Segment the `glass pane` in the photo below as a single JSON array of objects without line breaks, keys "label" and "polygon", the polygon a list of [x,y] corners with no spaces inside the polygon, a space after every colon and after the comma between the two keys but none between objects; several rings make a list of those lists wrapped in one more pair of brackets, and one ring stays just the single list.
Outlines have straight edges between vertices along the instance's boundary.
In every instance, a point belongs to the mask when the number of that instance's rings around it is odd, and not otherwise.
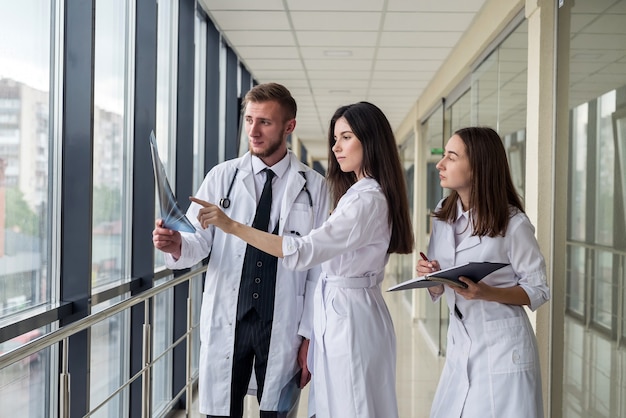
[{"label": "glass pane", "polygon": [[612,390],[611,373],[613,366],[612,346],[610,341],[600,336],[596,337],[590,336],[591,349],[590,368],[589,402],[590,416],[599,417],[611,417],[616,415],[611,414],[611,398]]},{"label": "glass pane", "polygon": [[195,79],[194,98],[194,156],[193,185],[192,190],[198,190],[204,178],[204,154],[205,128],[206,78],[206,54],[207,24],[206,20],[200,15],[196,15],[196,19],[195,36],[196,40],[195,47],[195,70],[194,75]]},{"label": "glass pane", "polygon": [[0,221],[0,317],[30,308],[48,302],[53,285],[49,282],[48,267],[48,256],[51,239],[49,232],[49,176],[51,151],[49,134],[51,111],[49,107],[51,36],[51,3],[46,0],[27,0],[18,2],[1,2],[0,7]]},{"label": "glass pane", "polygon": [[502,136],[510,168],[512,180],[518,194],[524,199],[525,193],[525,183],[526,131],[525,127],[523,127],[518,131],[514,131]]},{"label": "glass pane", "polygon": [[[623,184],[616,181],[619,175],[619,130],[615,121],[626,112],[626,73],[623,59],[626,55],[626,33],[623,26],[626,0],[603,2],[587,0],[567,3],[558,9],[559,50],[557,68],[557,79],[570,82],[565,89],[557,92],[559,97],[567,100],[567,109],[557,109],[558,112],[568,112],[569,121],[556,127],[560,137],[569,139],[569,179],[567,237],[572,240],[585,242],[587,250],[580,249],[578,255],[569,254],[567,283],[568,295],[567,312],[577,312],[576,320],[566,314],[566,349],[573,345],[582,355],[569,359],[566,353],[562,386],[564,390],[563,416],[582,417],[615,417],[624,415],[624,387],[622,383],[626,374],[626,364],[623,360],[623,342],[618,337],[622,330],[618,317],[620,296],[625,294],[622,269],[623,239],[622,198]],[[573,343],[567,339],[567,330],[582,317],[581,340]],[[585,278],[583,255],[585,251],[593,256],[588,259],[594,263],[589,275]],[[588,283],[586,296],[582,297],[584,280]],[[564,115],[558,115],[556,120],[560,121]]]},{"label": "glass pane", "polygon": [[192,303],[192,341],[191,370],[192,375],[196,375],[198,372],[199,359],[200,341],[199,327],[201,306],[202,299],[204,274],[195,276],[191,281],[190,288]]},{"label": "glass pane", "polygon": [[581,316],[584,315],[585,277],[585,247],[568,246],[568,259],[567,280],[566,309]]},{"label": "glass pane", "polygon": [[585,229],[587,196],[586,179],[588,174],[587,165],[587,142],[588,104],[586,103],[577,107],[570,112],[572,121],[571,146],[570,176],[571,180],[569,184],[571,205],[569,205],[570,215],[568,223],[568,235],[570,239],[584,242],[586,238]]},{"label": "glass pane", "polygon": [[[129,359],[127,355],[129,343],[128,331],[129,311],[124,311],[91,327],[90,380],[90,406],[92,410],[99,408],[94,417],[103,417],[114,418],[123,416],[128,395],[127,391],[122,392],[104,404],[100,405],[103,401],[120,388],[128,376],[129,364]],[[93,313],[100,311],[123,299],[119,297],[98,305],[94,308]]]},{"label": "glass pane", "polygon": [[94,125],[93,212],[92,291],[97,292],[101,286],[117,283],[123,281],[126,249],[124,239],[125,177],[126,173],[125,146],[126,142],[124,130],[125,125],[126,69],[127,21],[126,0],[97,0],[96,5],[95,38]]},{"label": "glass pane", "polygon": [[589,416],[585,413],[581,413],[587,394],[585,384],[586,364],[585,360],[584,341],[585,329],[579,322],[566,318],[564,332],[564,344],[565,350],[563,360],[564,361],[563,392],[564,403],[563,408],[563,417],[572,418],[586,418]]},{"label": "glass pane", "polygon": [[462,128],[466,127],[471,126],[471,95],[468,91],[461,96],[449,109],[450,123],[450,132],[452,133]]},{"label": "glass pane", "polygon": [[[409,137],[399,146],[400,159],[404,169],[405,181],[409,207],[409,213],[413,225],[414,191],[415,159],[415,136],[412,132]],[[415,276],[415,267],[413,263],[412,255],[395,255],[398,259],[398,268],[395,277],[400,281],[407,280]],[[410,305],[412,302],[412,292],[404,292],[404,296]]]},{"label": "glass pane", "polygon": [[[175,90],[177,50],[175,40],[175,22],[177,18],[177,2],[172,0],[160,0],[158,4],[157,35],[157,63],[156,110],[156,126],[155,133],[157,141],[159,155],[165,168],[170,185],[175,193],[175,185],[173,157],[170,144],[174,141],[176,98]],[[159,267],[165,264],[163,252],[155,250],[155,267]],[[160,217],[158,200],[155,205],[156,211],[156,217]],[[154,198],[158,199],[158,193]]]},{"label": "glass pane", "polygon": [[443,191],[440,185],[439,174],[435,167],[436,163],[441,159],[444,146],[448,138],[444,138],[443,123],[443,108],[438,108],[422,126],[422,137],[426,143],[426,151],[427,165],[426,170],[427,180],[427,193],[426,201],[427,205],[424,218],[426,223],[426,231],[430,232],[431,219],[430,215],[443,196]]},{"label": "glass pane", "polygon": [[499,78],[498,57],[498,52],[496,49],[472,74],[471,88],[472,104],[472,125],[488,126],[498,131],[498,121],[499,101],[498,92],[500,84]]},{"label": "glass pane", "polygon": [[153,326],[153,346],[152,350],[154,362],[152,380],[153,388],[152,400],[153,404],[153,412],[156,414],[164,408],[171,399],[172,395],[172,351],[169,349],[172,343],[173,334],[172,331],[173,326],[172,322],[173,314],[173,288],[155,295],[153,310],[154,321]]},{"label": "glass pane", "polygon": [[524,20],[502,43],[498,48],[498,69],[499,73],[498,96],[497,130],[503,138],[526,128],[527,104],[527,88],[528,36],[527,29],[528,23]]},{"label": "glass pane", "polygon": [[[50,397],[50,348],[46,348],[0,370],[0,411],[9,411],[17,414],[21,417],[30,418],[47,418],[51,407],[53,403]],[[0,354],[11,351],[36,338],[43,334],[43,330],[33,330],[10,340],[0,343]]]},{"label": "glass pane", "polygon": [[616,291],[613,284],[613,253],[605,251],[596,251],[595,272],[592,278],[593,282],[593,300],[591,313],[593,322],[609,330],[612,330],[613,310],[613,296]]},{"label": "glass pane", "polygon": [[597,111],[597,160],[596,164],[597,170],[596,195],[595,199],[596,205],[596,215],[595,238],[595,243],[611,246],[613,243],[614,226],[615,182],[615,150],[613,136],[613,126],[612,115],[615,110],[615,91],[612,91],[599,98],[597,102],[598,106]]},{"label": "glass pane", "polygon": [[[50,380],[51,348],[46,348],[0,370],[0,411],[3,411],[2,416],[7,412],[17,413],[16,416],[30,418],[46,418],[50,416],[51,405],[50,392]],[[0,344],[0,354],[11,351],[43,335],[44,329],[37,329]]]}]

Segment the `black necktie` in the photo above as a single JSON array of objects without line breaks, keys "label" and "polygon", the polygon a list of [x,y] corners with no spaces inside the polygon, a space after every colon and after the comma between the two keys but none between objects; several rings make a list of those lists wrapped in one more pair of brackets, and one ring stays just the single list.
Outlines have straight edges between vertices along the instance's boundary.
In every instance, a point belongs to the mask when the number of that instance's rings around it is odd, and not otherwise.
[{"label": "black necktie", "polygon": [[260,200],[258,204],[253,224],[254,228],[267,232],[269,224],[272,198],[272,180],[275,174],[271,169],[267,168],[263,170],[266,174],[266,179],[261,196]]}]

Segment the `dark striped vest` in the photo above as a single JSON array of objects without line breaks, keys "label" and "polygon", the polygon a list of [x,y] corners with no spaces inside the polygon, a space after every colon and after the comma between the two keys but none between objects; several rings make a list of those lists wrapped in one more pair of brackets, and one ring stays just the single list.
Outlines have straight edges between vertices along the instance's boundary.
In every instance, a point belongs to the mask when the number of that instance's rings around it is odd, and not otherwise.
[{"label": "dark striped vest", "polygon": [[[271,321],[273,317],[277,268],[277,258],[262,251],[248,244],[245,255],[239,291],[237,310],[237,319],[240,320],[249,312],[254,309],[262,320]],[[278,223],[272,233],[277,235],[278,231]]]}]

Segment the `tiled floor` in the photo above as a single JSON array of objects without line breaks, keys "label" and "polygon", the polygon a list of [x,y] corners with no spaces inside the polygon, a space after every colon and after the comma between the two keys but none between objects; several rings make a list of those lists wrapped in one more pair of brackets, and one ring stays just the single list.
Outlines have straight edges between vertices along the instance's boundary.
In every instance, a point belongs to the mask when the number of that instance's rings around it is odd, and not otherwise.
[{"label": "tiled floor", "polygon": [[[428,418],[431,403],[444,359],[435,354],[425,339],[425,334],[418,323],[412,321],[409,306],[405,301],[406,297],[403,292],[385,292],[385,298],[394,321],[397,338],[398,357],[397,368],[397,395],[400,418]],[[258,418],[258,405],[255,397],[247,396],[245,418]],[[308,385],[303,391],[301,396],[297,418],[307,418]],[[190,418],[200,418],[196,404]],[[389,287],[388,283],[383,283],[383,290]]]}]

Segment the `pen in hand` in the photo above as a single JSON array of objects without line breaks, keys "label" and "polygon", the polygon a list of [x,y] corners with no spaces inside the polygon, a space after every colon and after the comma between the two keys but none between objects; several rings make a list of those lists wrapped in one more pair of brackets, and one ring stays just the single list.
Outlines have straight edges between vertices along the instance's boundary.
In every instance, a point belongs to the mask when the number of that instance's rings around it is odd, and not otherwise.
[{"label": "pen in hand", "polygon": [[422,259],[428,263],[431,271],[435,271],[435,267],[434,266],[425,254],[425,253],[421,252],[419,253]]}]

